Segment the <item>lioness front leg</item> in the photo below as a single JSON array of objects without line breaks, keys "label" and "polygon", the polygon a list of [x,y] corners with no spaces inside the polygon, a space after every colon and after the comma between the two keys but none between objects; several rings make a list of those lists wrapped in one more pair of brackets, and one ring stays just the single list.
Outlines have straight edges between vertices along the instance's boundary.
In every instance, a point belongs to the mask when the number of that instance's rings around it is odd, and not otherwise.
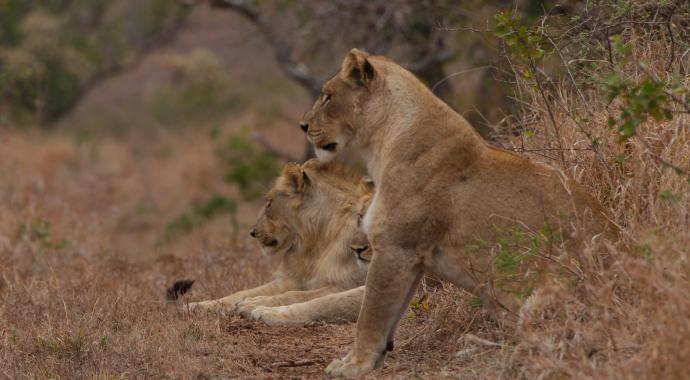
[{"label": "lioness front leg", "polygon": [[254,319],[263,321],[269,325],[273,326],[286,325],[299,325],[314,321],[323,321],[331,323],[339,323],[352,322],[356,321],[358,316],[364,295],[364,285],[347,291],[328,295],[314,299],[310,301],[277,307],[259,306],[252,311],[251,316]]},{"label": "lioness front leg", "polygon": [[297,290],[289,291],[279,294],[268,296],[258,296],[245,299],[237,304],[237,312],[244,316],[249,316],[254,309],[259,306],[281,306],[304,302],[320,297],[338,292],[342,289],[331,286],[315,289],[302,291]]},{"label": "lioness front leg", "polygon": [[392,247],[379,249],[375,244],[373,258],[369,268],[365,288],[365,295],[357,324],[354,348],[342,359],[336,359],[326,369],[327,374],[334,377],[352,377],[364,374],[376,368],[381,367],[396,327],[414,292],[423,274],[422,268],[419,258],[414,251]]},{"label": "lioness front leg", "polygon": [[255,288],[240,291],[219,299],[196,302],[193,302],[186,305],[186,310],[190,312],[199,311],[216,311],[225,314],[231,313],[236,310],[238,303],[250,297],[275,295],[296,288],[296,284],[290,281],[282,280],[275,280]]}]

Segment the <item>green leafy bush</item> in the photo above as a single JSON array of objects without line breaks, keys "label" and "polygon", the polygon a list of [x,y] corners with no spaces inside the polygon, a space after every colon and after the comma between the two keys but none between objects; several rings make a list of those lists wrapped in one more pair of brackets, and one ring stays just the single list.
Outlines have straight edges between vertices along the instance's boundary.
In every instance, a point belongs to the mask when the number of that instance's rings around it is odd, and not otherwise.
[{"label": "green leafy bush", "polygon": [[620,97],[622,101],[619,107],[619,112],[618,116],[609,116],[608,121],[609,127],[614,128],[620,133],[620,141],[622,142],[635,135],[636,128],[651,117],[657,121],[668,120],[672,120],[673,115],[668,104],[668,98],[665,93],[666,85],[648,78],[636,83],[629,79],[625,79],[616,74],[611,74],[606,82],[609,103],[615,99]]},{"label": "green leafy bush", "polygon": [[165,0],[104,2],[85,0],[60,1],[48,0],[27,1],[21,0],[0,0],[0,119],[10,120],[18,124],[47,123],[55,121],[71,109],[93,82],[114,72],[123,65],[132,60],[132,56],[155,38],[173,29],[187,12],[179,4]]},{"label": "green leafy bush", "polygon": [[179,236],[184,235],[189,233],[197,227],[209,221],[215,217],[224,214],[234,217],[236,209],[236,204],[234,200],[225,196],[218,194],[213,194],[207,200],[193,204],[190,210],[183,212],[170,222],[166,226],[165,236],[166,240],[171,240]]},{"label": "green leafy bush", "polygon": [[226,142],[219,150],[219,155],[226,169],[224,176],[225,181],[238,186],[244,198],[249,200],[259,198],[275,179],[279,172],[280,168],[280,163],[278,159],[271,155],[254,147],[242,132],[230,135]]}]

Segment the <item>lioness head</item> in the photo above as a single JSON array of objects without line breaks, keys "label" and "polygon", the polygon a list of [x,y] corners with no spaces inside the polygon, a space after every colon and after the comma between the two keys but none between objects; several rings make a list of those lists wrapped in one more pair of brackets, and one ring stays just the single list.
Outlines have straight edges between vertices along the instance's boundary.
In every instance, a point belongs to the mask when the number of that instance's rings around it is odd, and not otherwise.
[{"label": "lioness head", "polygon": [[325,83],[322,88],[322,92],[310,111],[305,114],[299,126],[306,134],[309,141],[314,145],[317,157],[322,161],[329,161],[353,139],[356,133],[356,129],[363,124],[362,118],[364,106],[376,92],[380,79],[377,71],[366,53],[353,48],[343,61],[341,71]]},{"label": "lioness head", "polygon": [[[373,192],[373,183],[367,179],[363,179],[356,172],[336,163],[326,164],[311,160],[301,165],[290,163],[284,167],[282,173],[271,190],[267,193],[264,205],[260,212],[257,220],[250,233],[260,244],[264,254],[269,255],[295,248],[310,246],[319,241],[338,239],[347,245],[354,240],[362,210]],[[362,245],[362,238],[357,236],[357,244]]]}]

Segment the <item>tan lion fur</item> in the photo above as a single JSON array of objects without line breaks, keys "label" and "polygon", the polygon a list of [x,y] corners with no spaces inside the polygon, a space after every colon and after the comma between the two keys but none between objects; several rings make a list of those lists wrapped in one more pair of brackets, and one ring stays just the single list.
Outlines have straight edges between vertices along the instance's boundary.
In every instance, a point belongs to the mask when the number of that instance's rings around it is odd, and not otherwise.
[{"label": "tan lion fur", "polygon": [[188,304],[189,310],[217,310],[225,313],[236,312],[274,325],[285,324],[297,324],[317,320],[340,322],[356,320],[363,295],[363,286],[367,268],[349,246],[354,242],[358,246],[363,245],[360,222],[362,211],[367,205],[373,190],[372,182],[347,166],[335,163],[325,164],[312,160],[301,165],[287,164],[275,185],[266,195],[266,201],[252,230],[266,255],[283,254],[272,281],[256,288],[241,291],[220,299]]},{"label": "tan lion fur", "polygon": [[303,119],[302,124],[320,159],[327,161],[349,146],[359,150],[378,188],[364,218],[364,227],[373,248],[373,256],[366,283],[365,297],[359,318],[354,348],[344,359],[334,361],[326,371],[333,376],[357,376],[383,364],[386,349],[392,342],[394,331],[423,273],[430,272],[483,298],[484,304],[495,310],[514,315],[516,305],[500,297],[494,286],[494,258],[488,248],[478,253],[468,248],[479,242],[496,242],[502,233],[518,228],[532,234],[548,225],[568,242],[578,230],[593,237],[615,230],[599,203],[582,187],[559,170],[487,144],[464,118],[439,99],[411,73],[385,57],[375,56],[353,49],[345,58],[340,72],[324,84],[322,95]]}]

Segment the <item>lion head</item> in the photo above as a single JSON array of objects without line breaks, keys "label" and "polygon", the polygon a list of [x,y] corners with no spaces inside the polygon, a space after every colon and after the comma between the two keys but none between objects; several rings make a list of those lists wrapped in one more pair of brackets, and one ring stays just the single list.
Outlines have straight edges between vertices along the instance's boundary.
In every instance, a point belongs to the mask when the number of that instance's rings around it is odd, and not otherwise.
[{"label": "lion head", "polygon": [[373,192],[373,182],[369,179],[361,176],[352,169],[337,163],[322,163],[316,160],[310,160],[301,165],[293,163],[286,164],[272,189],[267,192],[264,204],[250,233],[259,243],[264,254],[269,255],[292,249],[314,245],[318,241],[342,240],[346,245],[355,240],[359,246],[366,245],[366,237],[356,236],[360,223],[361,215]]}]

